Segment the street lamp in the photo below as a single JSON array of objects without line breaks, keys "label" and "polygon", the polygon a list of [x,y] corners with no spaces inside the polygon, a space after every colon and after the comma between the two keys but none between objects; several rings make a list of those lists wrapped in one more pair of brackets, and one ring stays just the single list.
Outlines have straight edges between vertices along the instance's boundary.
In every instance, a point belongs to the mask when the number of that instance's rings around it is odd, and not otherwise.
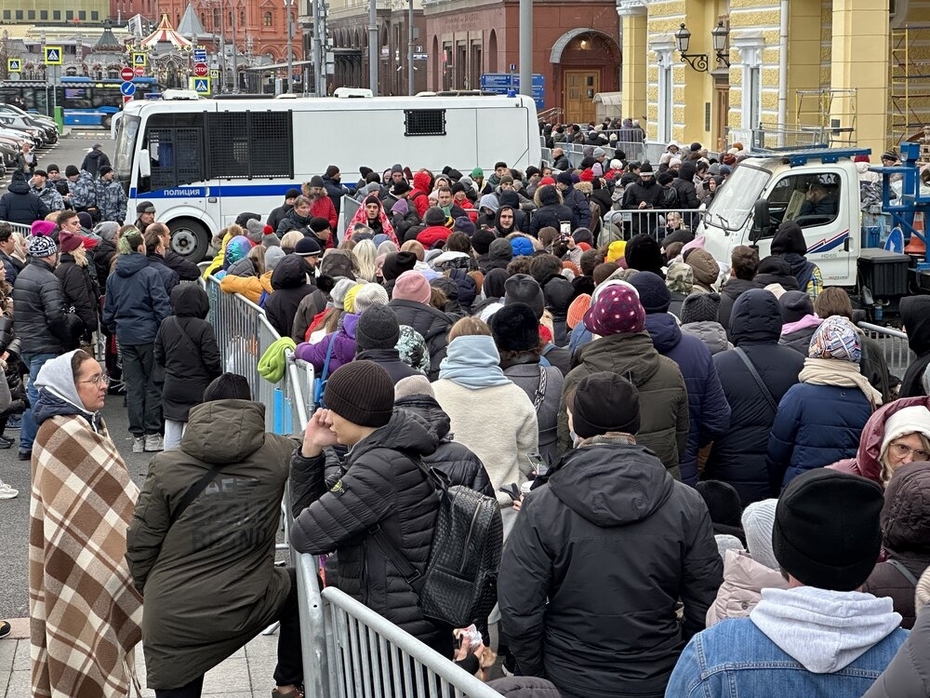
[{"label": "street lamp", "polygon": [[[709,58],[706,53],[694,54],[688,53],[690,45],[691,33],[682,22],[678,31],[674,35],[682,62],[686,62],[694,69],[699,72],[707,72],[709,67]],[[721,19],[711,34],[716,61],[722,63],[729,69],[730,63],[726,51],[727,42],[729,31]]]},{"label": "street lamp", "polygon": [[292,89],[293,61],[292,51],[293,35],[293,19],[291,10],[292,0],[284,0],[284,5],[287,16],[287,75],[285,92],[290,93]]}]

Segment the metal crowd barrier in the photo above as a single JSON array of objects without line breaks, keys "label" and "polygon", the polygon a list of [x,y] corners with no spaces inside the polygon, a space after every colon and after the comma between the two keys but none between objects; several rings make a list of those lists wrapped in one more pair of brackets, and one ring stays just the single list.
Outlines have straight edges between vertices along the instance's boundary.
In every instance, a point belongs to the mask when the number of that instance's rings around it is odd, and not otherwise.
[{"label": "metal crowd barrier", "polygon": [[647,233],[659,242],[667,234],[663,229],[667,222],[668,213],[681,213],[684,226],[693,229],[699,223],[701,212],[697,209],[631,209],[610,210],[604,217],[604,221],[619,227],[624,239],[628,239],[636,234]]},{"label": "metal crowd barrier", "polygon": [[396,696],[417,696],[421,698],[492,698],[500,694],[371,609],[336,588],[329,587],[320,592],[317,573],[317,558],[306,554],[299,557],[297,569],[299,588],[305,689],[307,694],[322,698],[392,698]]},{"label": "metal crowd barrier", "polygon": [[28,239],[31,234],[31,226],[29,225],[22,224],[4,221],[0,221],[0,222],[5,223],[11,227],[13,232],[18,232]]},{"label": "metal crowd barrier", "polygon": [[889,373],[902,379],[908,366],[917,356],[909,348],[907,335],[905,332],[887,327],[883,327],[862,321],[856,324],[869,337],[879,342],[882,348],[887,365]]}]

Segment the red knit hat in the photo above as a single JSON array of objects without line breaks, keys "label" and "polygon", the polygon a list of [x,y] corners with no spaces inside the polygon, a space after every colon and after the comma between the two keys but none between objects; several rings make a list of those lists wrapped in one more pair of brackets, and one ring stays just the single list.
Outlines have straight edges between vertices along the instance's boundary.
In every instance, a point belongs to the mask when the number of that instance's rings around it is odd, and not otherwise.
[{"label": "red knit hat", "polygon": [[604,285],[599,289],[596,299],[584,316],[584,326],[593,333],[602,336],[642,332],[645,324],[645,312],[635,288],[626,282],[616,281],[608,285]]}]

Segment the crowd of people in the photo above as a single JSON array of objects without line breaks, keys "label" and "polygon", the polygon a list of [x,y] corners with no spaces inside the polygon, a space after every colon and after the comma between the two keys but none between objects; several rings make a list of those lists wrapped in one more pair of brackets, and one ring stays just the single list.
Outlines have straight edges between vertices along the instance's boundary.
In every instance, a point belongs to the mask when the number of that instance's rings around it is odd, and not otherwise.
[{"label": "crowd of people", "polygon": [[[13,322],[5,352],[11,412],[25,408],[18,453],[33,466],[30,554],[34,694],[124,695],[134,679],[131,650],[141,637],[150,686],[159,698],[201,696],[203,676],[276,619],[281,622],[274,697],[303,695],[295,577],[273,563],[280,500],[290,479],[293,549],[322,556],[321,580],[348,593],[470,672],[483,677],[495,662],[511,677],[491,683],[503,694],[576,697],[753,695],[926,696],[930,537],[930,399],[922,377],[930,356],[930,297],[905,298],[900,313],[917,359],[904,377],[890,374],[880,344],[862,335],[846,291],[825,286],[796,223],[782,223],[764,260],[753,247],[737,246],[728,260],[714,260],[679,217],[671,231],[625,229],[604,220],[612,206],[656,185],[650,163],[602,162],[596,146],[580,170],[540,168],[432,172],[395,166],[346,186],[336,166],[289,192],[274,211],[243,214],[213,239],[217,253],[202,277],[261,306],[279,338],[260,359],[259,372],[272,383],[283,377],[286,350],[312,365],[319,382],[315,409],[303,434],[289,439],[264,433],[264,408],[242,376],[225,373],[198,268],[166,250],[168,232],[151,203],[141,202],[134,225],[88,220],[66,208],[51,225],[39,219],[26,245],[0,223],[6,314]],[[495,608],[464,630],[423,612],[417,579],[427,573],[441,503],[428,472],[497,502],[504,538]],[[144,488],[136,490],[100,416],[108,391],[124,390],[134,451],[154,453]],[[697,143],[678,167],[685,199],[710,167]],[[339,205],[347,194],[361,203],[340,240]],[[94,608],[103,593],[110,605],[98,624],[66,622]],[[89,340],[94,330],[108,337],[104,366],[94,359]],[[77,565],[94,571],[77,580],[60,572]],[[597,189],[610,191],[608,211],[595,207]]]}]

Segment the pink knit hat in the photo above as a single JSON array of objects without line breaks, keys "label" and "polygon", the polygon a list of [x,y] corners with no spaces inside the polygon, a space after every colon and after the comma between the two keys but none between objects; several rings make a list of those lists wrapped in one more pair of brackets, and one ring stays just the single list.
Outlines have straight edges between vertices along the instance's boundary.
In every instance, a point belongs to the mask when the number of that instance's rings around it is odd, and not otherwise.
[{"label": "pink knit hat", "polygon": [[424,275],[416,271],[406,271],[396,279],[392,295],[393,299],[414,301],[428,305],[431,297],[431,288]]},{"label": "pink knit hat", "polygon": [[635,288],[628,283],[620,281],[598,290],[595,300],[584,316],[583,322],[586,329],[599,336],[642,332],[645,325],[645,312]]}]

